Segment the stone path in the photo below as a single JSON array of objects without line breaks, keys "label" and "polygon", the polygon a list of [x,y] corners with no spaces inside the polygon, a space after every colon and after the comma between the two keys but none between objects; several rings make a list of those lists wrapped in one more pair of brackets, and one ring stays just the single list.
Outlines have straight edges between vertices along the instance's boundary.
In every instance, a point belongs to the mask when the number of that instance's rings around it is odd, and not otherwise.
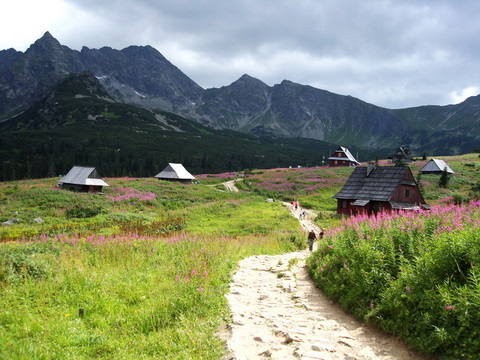
[{"label": "stone path", "polygon": [[[394,338],[364,326],[327,299],[314,285],[309,278],[305,266],[305,259],[311,254],[307,250],[275,256],[252,256],[241,261],[235,274],[227,296],[232,316],[232,322],[227,341],[229,354],[225,359],[238,360],[270,359],[331,360],[399,360],[428,359],[415,353]],[[302,225],[307,231],[315,225],[307,217],[301,221]],[[297,218],[300,210],[290,209]]]}]

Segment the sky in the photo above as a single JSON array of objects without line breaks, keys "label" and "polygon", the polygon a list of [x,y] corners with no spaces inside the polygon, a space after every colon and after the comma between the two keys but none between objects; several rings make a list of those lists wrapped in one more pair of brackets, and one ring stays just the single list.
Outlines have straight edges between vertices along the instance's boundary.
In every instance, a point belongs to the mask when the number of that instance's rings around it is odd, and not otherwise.
[{"label": "sky", "polygon": [[151,45],[201,87],[207,88],[227,86],[245,74],[252,76],[271,86],[287,80],[344,95],[349,95],[379,106],[393,109],[427,105],[455,104],[480,93],[480,0],[227,0],[7,0],[0,3],[0,50],[12,48],[23,52],[47,31],[63,45],[78,51],[84,46],[97,49],[106,46],[119,50],[132,45]]}]

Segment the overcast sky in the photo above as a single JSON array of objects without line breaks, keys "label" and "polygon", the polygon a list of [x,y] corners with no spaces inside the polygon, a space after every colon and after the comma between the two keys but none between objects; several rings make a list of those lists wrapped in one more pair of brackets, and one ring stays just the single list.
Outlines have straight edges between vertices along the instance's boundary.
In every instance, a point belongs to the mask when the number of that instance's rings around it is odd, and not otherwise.
[{"label": "overcast sky", "polygon": [[204,88],[227,86],[244,74],[248,74],[272,86],[285,79],[344,95],[350,95],[373,104],[390,108],[401,108],[422,105],[443,105],[461,102],[467,97],[480,94],[480,0],[206,0],[5,0],[0,2],[0,49],[13,48],[23,52],[48,30],[62,44],[73,49],[111,47],[119,50],[131,45],[151,45],[194,81]]}]

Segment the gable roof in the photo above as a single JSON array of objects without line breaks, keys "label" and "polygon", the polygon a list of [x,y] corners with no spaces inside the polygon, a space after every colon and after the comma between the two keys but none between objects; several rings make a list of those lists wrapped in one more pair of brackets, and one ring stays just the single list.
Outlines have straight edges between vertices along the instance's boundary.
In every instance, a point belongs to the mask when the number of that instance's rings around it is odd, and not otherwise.
[{"label": "gable roof", "polygon": [[423,168],[418,171],[423,172],[442,172],[446,167],[447,173],[454,174],[453,170],[442,160],[432,158]]},{"label": "gable roof", "polygon": [[188,172],[184,167],[182,164],[176,163],[170,163],[165,167],[166,168],[154,177],[161,179],[180,180],[192,180],[196,178]]},{"label": "gable roof", "polygon": [[384,167],[356,167],[353,172],[340,191],[332,197],[339,199],[371,200],[376,201],[389,201],[394,192],[399,184],[416,185],[415,181],[405,180],[402,179],[406,173],[411,170],[407,167],[400,167],[386,166]]},{"label": "gable roof", "polygon": [[110,186],[100,178],[95,168],[93,167],[74,166],[67,174],[59,180],[60,185],[64,183],[70,184],[81,185],[106,186]]},{"label": "gable roof", "polygon": [[356,164],[360,164],[354,157],[347,148],[340,146],[335,150],[334,154],[339,152],[343,152],[346,156],[346,158],[342,157],[339,157],[331,156],[327,159],[329,160],[340,160],[344,161],[348,160]]},{"label": "gable roof", "polygon": [[398,159],[413,160],[410,155],[410,150],[402,147],[399,147],[392,155],[387,158],[392,159]]}]

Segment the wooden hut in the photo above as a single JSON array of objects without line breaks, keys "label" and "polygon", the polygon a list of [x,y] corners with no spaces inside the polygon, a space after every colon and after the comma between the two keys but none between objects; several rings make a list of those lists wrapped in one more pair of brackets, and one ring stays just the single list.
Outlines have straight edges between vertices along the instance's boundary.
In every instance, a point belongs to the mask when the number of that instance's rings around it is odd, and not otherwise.
[{"label": "wooden hut", "polygon": [[357,167],[339,192],[333,197],[337,199],[337,213],[354,215],[361,214],[372,214],[380,212],[389,212],[393,210],[404,210],[429,209],[422,196],[410,168],[406,167],[395,167],[391,166],[377,167],[373,165],[369,165],[366,167]]},{"label": "wooden hut", "polygon": [[387,158],[391,160],[391,162],[396,164],[397,163],[402,162],[406,164],[409,163],[413,163],[414,159],[410,156],[410,150],[403,147],[399,147],[392,155]]},{"label": "wooden hut", "polygon": [[158,178],[160,180],[174,181],[186,183],[192,182],[196,178],[186,170],[182,164],[176,163],[170,163],[165,167],[166,168],[154,177]]},{"label": "wooden hut", "polygon": [[105,181],[100,178],[96,169],[92,167],[74,166],[65,176],[60,179],[58,184],[63,188],[75,191],[84,192],[88,192],[92,193],[97,192],[101,192],[105,186],[109,186]]},{"label": "wooden hut", "polygon": [[328,158],[329,164],[329,166],[333,166],[337,167],[344,166],[356,166],[361,164],[354,158],[354,157],[347,148],[340,146],[339,146],[332,155]]}]

